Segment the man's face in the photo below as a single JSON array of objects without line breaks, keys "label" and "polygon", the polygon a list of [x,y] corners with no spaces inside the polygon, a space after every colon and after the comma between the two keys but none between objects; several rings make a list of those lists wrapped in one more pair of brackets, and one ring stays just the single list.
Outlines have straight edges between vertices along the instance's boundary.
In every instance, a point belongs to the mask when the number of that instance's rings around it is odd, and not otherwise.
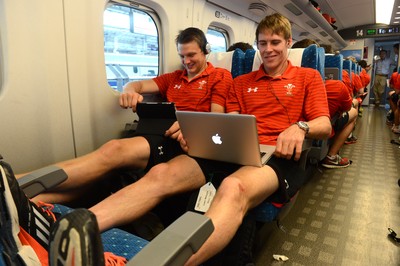
[{"label": "man's face", "polygon": [[264,65],[265,71],[266,69],[267,74],[280,73],[280,68],[285,66],[286,61],[288,57],[288,48],[290,47],[292,40],[285,40],[283,36],[275,34],[268,30],[259,33],[257,46],[260,52]]},{"label": "man's face", "polygon": [[195,76],[201,73],[206,67],[206,57],[197,42],[193,41],[192,42],[181,44],[178,43],[177,47],[178,53],[181,59],[181,61],[188,73],[188,77],[190,78]]},{"label": "man's face", "polygon": [[380,57],[382,60],[386,58],[386,52],[382,51],[380,53]]}]

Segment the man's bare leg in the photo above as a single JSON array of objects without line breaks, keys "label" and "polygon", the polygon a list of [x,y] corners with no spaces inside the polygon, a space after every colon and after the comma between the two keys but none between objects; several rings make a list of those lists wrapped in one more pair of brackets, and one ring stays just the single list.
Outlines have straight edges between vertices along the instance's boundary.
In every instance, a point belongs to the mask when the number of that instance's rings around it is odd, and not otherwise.
[{"label": "man's bare leg", "polygon": [[192,256],[185,265],[199,265],[215,255],[223,249],[232,239],[242,222],[243,218],[249,209],[253,208],[259,204],[278,189],[278,179],[272,168],[266,166],[261,168],[251,167],[243,167],[228,177],[224,179],[218,190],[210,208],[205,215],[211,218],[215,228],[212,234],[202,246],[197,253]]},{"label": "man's bare leg", "polygon": [[142,216],[153,208],[165,198],[172,195],[196,189],[205,184],[205,178],[199,166],[195,160],[185,155],[180,155],[166,163],[159,164],[150,169],[150,171],[138,181],[120,190],[89,209],[95,214],[101,231],[106,230],[110,228],[128,223]]},{"label": "man's bare leg", "polygon": [[52,203],[64,203],[79,197],[80,190],[85,188],[88,184],[92,184],[94,181],[102,179],[108,172],[115,169],[125,167],[133,169],[144,169],[147,165],[150,153],[149,143],[142,137],[135,137],[125,139],[111,140],[96,150],[86,155],[73,159],[55,164],[63,169],[66,173],[68,177],[66,181],[61,184],[50,191],[39,195],[32,200],[36,202],[40,201]]}]

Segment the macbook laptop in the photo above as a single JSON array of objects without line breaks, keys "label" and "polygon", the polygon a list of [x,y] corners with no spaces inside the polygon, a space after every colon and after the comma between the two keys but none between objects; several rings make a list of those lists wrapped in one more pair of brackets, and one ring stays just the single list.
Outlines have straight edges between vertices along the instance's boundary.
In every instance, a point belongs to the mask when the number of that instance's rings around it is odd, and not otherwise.
[{"label": "macbook laptop", "polygon": [[339,80],[339,68],[329,67],[325,68],[324,67],[325,79],[326,80]]},{"label": "macbook laptop", "polygon": [[262,167],[269,159],[275,150],[275,146],[265,145],[259,145],[257,129],[255,116],[250,115],[202,112],[176,111],[176,115],[183,135],[187,142],[189,149],[188,154],[195,157],[216,160],[244,165]]},{"label": "macbook laptop", "polygon": [[169,129],[176,120],[175,111],[175,107],[174,103],[170,102],[143,102],[137,104],[136,112],[139,117],[139,122],[136,129],[136,133],[141,135],[148,134],[159,134],[163,135],[167,129]]}]

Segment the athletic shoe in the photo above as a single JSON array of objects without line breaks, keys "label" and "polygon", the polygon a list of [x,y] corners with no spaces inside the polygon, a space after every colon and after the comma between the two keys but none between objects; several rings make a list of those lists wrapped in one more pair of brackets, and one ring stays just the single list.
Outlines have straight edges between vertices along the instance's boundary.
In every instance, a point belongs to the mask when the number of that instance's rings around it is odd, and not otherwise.
[{"label": "athletic shoe", "polygon": [[357,138],[353,136],[351,137],[346,139],[345,144],[349,145],[347,144],[353,144],[357,142]]},{"label": "athletic shoe", "polygon": [[12,193],[11,192],[6,171],[4,162],[0,161],[0,170],[1,174],[0,183],[0,190],[1,194],[0,199],[0,205],[1,209],[0,218],[0,252],[1,250],[0,259],[1,265],[6,265],[10,266],[19,265],[42,265],[33,248],[29,245],[23,245],[19,237],[20,231],[19,220],[17,208],[14,202]]},{"label": "athletic shoe", "polygon": [[391,129],[393,133],[398,134],[400,134],[400,126],[393,125],[392,129]]},{"label": "athletic shoe", "polygon": [[344,168],[348,167],[351,163],[347,158],[342,158],[337,154],[333,156],[328,155],[325,158],[322,163],[322,167],[323,166],[327,168]]},{"label": "athletic shoe", "polygon": [[10,201],[13,200],[17,210],[18,215],[19,225],[41,245],[47,250],[48,248],[48,243],[50,232],[50,228],[55,221],[55,217],[51,210],[51,209],[39,207],[28,199],[20,187],[9,164],[5,163],[4,161],[0,161],[5,173],[5,177],[3,174],[3,180],[7,180],[10,197],[6,200]]},{"label": "athletic shoe", "polygon": [[52,265],[62,266],[63,265],[106,265],[120,265],[125,265],[126,259],[115,255],[109,252],[104,253],[96,217],[93,213],[86,209],[78,209],[65,215],[55,222],[50,235],[49,263]]}]

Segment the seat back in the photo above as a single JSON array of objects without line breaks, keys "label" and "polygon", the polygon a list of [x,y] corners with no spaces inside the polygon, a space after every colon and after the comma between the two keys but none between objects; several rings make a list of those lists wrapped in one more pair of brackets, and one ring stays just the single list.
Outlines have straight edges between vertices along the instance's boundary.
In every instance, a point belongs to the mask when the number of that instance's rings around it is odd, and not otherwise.
[{"label": "seat back", "polygon": [[351,80],[351,73],[353,70],[353,62],[351,60],[345,59],[343,62],[343,69],[347,71],[348,72],[350,77],[350,82]]},{"label": "seat back", "polygon": [[224,52],[212,52],[208,55],[207,56],[207,61],[213,64],[214,67],[217,67],[224,68],[231,72],[233,78],[243,74],[244,72],[244,60],[245,54],[242,50],[238,49],[234,50],[236,51]]},{"label": "seat back", "polygon": [[[326,54],[325,57],[325,70],[330,69],[337,69],[338,73],[338,80],[342,80],[343,61],[343,55],[339,54],[338,55],[330,54]],[[327,79],[327,77],[324,78]]]}]

